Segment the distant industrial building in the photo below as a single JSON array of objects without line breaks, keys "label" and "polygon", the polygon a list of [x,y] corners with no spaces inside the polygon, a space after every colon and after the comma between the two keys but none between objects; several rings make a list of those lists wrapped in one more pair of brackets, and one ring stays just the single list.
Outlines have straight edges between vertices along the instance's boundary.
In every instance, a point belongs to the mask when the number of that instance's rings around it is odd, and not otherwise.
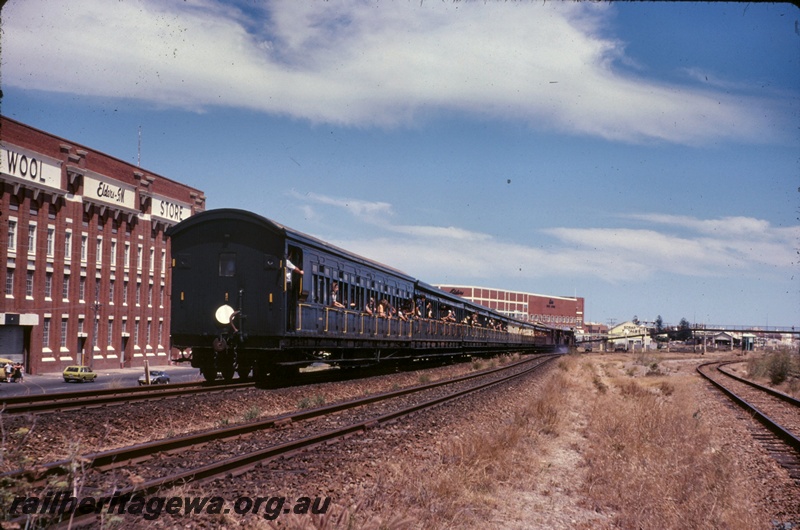
[{"label": "distant industrial building", "polygon": [[0,259],[5,265],[4,296],[0,298],[0,356],[23,363],[29,373],[60,371],[66,366],[80,363],[102,369],[142,365],[145,359],[165,363],[169,356],[170,248],[164,231],[170,226],[206,208],[203,192],[97,151],[4,117],[0,117],[0,252]]},{"label": "distant industrial building", "polygon": [[600,336],[607,335],[609,331],[608,325],[600,323],[594,322],[584,322],[583,330],[585,335]]},{"label": "distant industrial building", "polygon": [[641,351],[645,349],[651,349],[652,341],[650,335],[650,329],[646,326],[636,321],[627,321],[616,325],[608,330],[608,337],[615,350],[634,351]]},{"label": "distant industrial building", "polygon": [[449,293],[454,294],[520,320],[531,322],[537,322],[551,326],[579,330],[583,328],[584,320],[584,297],[565,297],[472,286],[442,285],[435,285],[440,289]]}]

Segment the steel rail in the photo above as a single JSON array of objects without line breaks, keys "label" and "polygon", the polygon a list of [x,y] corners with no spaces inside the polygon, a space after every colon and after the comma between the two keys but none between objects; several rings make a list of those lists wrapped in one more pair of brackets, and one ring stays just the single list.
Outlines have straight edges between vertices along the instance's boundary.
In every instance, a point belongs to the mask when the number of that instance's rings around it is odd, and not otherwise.
[{"label": "steel rail", "polygon": [[[383,424],[487,388],[519,378],[539,369],[559,356],[555,355],[545,358],[537,357],[541,362],[523,371],[498,379],[486,382],[392,412],[314,435],[276,445],[188,470],[169,476],[151,480],[101,496],[96,497],[99,505],[108,506],[116,499],[129,499],[135,496],[146,496],[191,482],[204,481],[215,477],[242,474],[265,462],[280,456],[289,456],[317,446],[373,429]],[[72,528],[93,523],[95,513],[83,515],[77,515],[69,520],[60,522],[58,528]],[[485,375],[510,368],[520,363],[533,361],[531,359],[478,374],[469,374],[473,376]],[[23,525],[27,518],[21,517],[12,521]],[[446,382],[436,382],[443,384],[457,382],[452,379]]]},{"label": "steel rail", "polygon": [[[800,455],[800,438],[788,431],[755,406],[744,399],[718,381],[702,371],[702,368],[716,364],[718,369],[721,363],[718,361],[700,364],[696,369],[699,374],[719,389],[743,409],[754,416],[757,420],[782,441]],[[721,370],[717,370],[726,376],[731,377],[731,375]]]},{"label": "steel rail", "polygon": [[7,414],[40,413],[51,412],[109,405],[113,404],[208,392],[246,388],[254,386],[253,382],[232,383],[224,384],[212,384],[204,383],[182,383],[166,385],[157,385],[110,389],[102,389],[93,391],[64,392],[56,394],[40,394],[8,398],[0,401],[0,412]]},{"label": "steel rail", "polygon": [[[157,385],[69,392],[16,396],[0,399],[0,413],[12,414],[56,412],[108,405],[164,397],[171,397],[182,393],[189,394],[220,390],[240,389],[255,386],[255,381],[238,379],[231,383],[223,381],[178,383],[161,386]],[[304,379],[295,379],[297,384],[318,382],[314,374],[305,374]],[[497,354],[497,350],[479,350],[470,352],[465,355],[478,356]],[[439,358],[438,354],[431,354],[431,358]],[[307,377],[309,381],[303,381]],[[443,354],[440,356],[451,356]]]},{"label": "steel rail", "polygon": [[[442,380],[329,405],[280,415],[274,417],[234,426],[164,439],[80,456],[85,468],[95,468],[106,470],[121,467],[131,462],[140,462],[158,453],[168,453],[217,440],[232,439],[255,432],[322,416],[447,385],[454,384],[489,375],[547,357],[536,357],[508,364],[500,367]],[[6,482],[26,478],[33,485],[41,485],[48,477],[63,474],[71,467],[72,459],[67,459],[36,465],[35,471],[17,470],[0,474],[0,485]]]},{"label": "steel rail", "polygon": [[726,371],[722,369],[725,366],[737,363],[741,361],[728,361],[720,364],[717,368],[717,370],[734,379],[741,382],[763,391],[770,395],[797,407],[800,407],[800,400],[789,395],[776,390],[770,387],[762,385],[753,381]]}]

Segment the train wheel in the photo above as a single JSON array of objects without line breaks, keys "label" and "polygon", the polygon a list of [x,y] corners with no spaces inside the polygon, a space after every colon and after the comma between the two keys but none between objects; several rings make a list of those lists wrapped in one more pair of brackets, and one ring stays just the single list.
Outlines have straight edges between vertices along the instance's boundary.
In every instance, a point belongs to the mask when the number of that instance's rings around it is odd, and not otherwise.
[{"label": "train wheel", "polygon": [[265,361],[261,360],[256,360],[254,364],[253,371],[255,382],[257,388],[269,388],[269,384],[270,376],[269,378],[270,367]]},{"label": "train wheel", "polygon": [[200,368],[202,374],[206,381],[210,382],[216,380],[217,376],[217,371],[214,362],[210,362],[208,363],[204,363]]},{"label": "train wheel", "polygon": [[239,358],[237,364],[237,373],[240,378],[247,378],[253,368],[254,362],[248,356],[239,354]]},{"label": "train wheel", "polygon": [[213,351],[204,349],[197,349],[193,352],[192,359],[192,366],[199,368],[203,376],[206,381],[214,381],[217,377],[217,370]]},{"label": "train wheel", "polygon": [[220,355],[217,360],[219,367],[219,371],[225,381],[229,381],[233,379],[235,371],[235,368],[233,356],[226,356]]}]

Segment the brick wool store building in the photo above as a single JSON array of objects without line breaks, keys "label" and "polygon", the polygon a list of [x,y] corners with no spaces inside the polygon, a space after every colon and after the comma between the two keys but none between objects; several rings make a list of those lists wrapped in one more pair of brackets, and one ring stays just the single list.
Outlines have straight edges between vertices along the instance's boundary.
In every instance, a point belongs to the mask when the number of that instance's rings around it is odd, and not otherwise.
[{"label": "brick wool store building", "polygon": [[146,358],[153,364],[164,364],[169,360],[170,252],[164,229],[206,208],[203,192],[112,157],[47,133],[6,117],[0,119],[0,257],[5,266],[4,296],[0,300],[0,357],[22,362],[28,373],[60,372],[67,365],[82,364],[98,369],[142,366]]},{"label": "brick wool store building", "polygon": [[584,322],[584,297],[568,297],[536,294],[483,287],[447,285],[437,285],[438,288],[477,303],[506,315],[528,322],[537,322],[551,326],[567,329],[582,330]]}]

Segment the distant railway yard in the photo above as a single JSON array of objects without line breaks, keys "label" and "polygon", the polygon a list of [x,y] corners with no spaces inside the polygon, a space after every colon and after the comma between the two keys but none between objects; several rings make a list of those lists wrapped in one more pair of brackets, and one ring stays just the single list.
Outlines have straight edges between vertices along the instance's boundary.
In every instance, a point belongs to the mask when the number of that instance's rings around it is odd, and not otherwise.
[{"label": "distant railway yard", "polygon": [[[73,402],[69,408],[25,410],[10,400],[0,419],[2,437],[0,518],[5,529],[54,525],[60,506],[90,498],[95,514],[63,516],[63,527],[142,528],[146,527],[349,528],[677,528],[786,529],[800,527],[800,474],[796,445],[779,440],[698,373],[703,371],[718,380],[724,377],[709,361],[735,360],[722,370],[768,383],[760,353],[642,353],[546,355],[512,354],[425,369],[271,389],[244,386],[146,399],[147,389],[135,390],[136,397],[105,406]],[[722,382],[795,437],[800,433],[800,408],[790,399],[776,401],[739,382]],[[778,389],[785,395],[799,392],[793,364]]]}]

